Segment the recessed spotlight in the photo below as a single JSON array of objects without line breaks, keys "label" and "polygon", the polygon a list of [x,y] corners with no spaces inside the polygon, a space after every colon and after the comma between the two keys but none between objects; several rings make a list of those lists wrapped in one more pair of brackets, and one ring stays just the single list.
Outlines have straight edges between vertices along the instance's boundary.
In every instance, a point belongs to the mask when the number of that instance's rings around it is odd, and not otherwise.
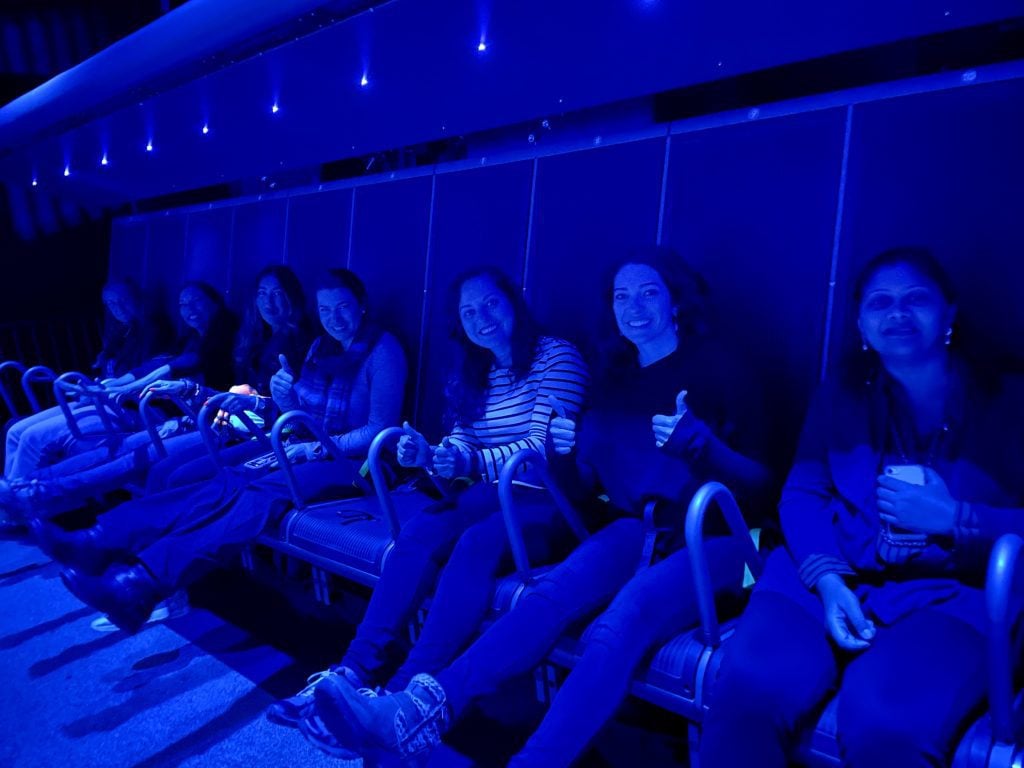
[{"label": "recessed spotlight", "polygon": [[203,135],[207,135],[209,133],[209,129],[208,125],[204,124],[202,127],[201,131]]},{"label": "recessed spotlight", "polygon": [[360,83],[360,87],[364,87],[368,86],[368,79],[367,75],[364,74],[361,78]]},{"label": "recessed spotlight", "polygon": [[477,47],[477,52],[482,52],[486,51],[487,47],[486,43],[484,41],[480,41]]},{"label": "recessed spotlight", "polygon": [[100,163],[103,167],[108,165],[108,157],[106,153],[105,152],[101,158]]},{"label": "recessed spotlight", "polygon": [[153,150],[153,145],[152,140],[148,141],[145,148],[147,152],[152,152]]},{"label": "recessed spotlight", "polygon": [[271,112],[276,115],[279,111],[279,105],[276,103],[274,103],[271,108]]}]

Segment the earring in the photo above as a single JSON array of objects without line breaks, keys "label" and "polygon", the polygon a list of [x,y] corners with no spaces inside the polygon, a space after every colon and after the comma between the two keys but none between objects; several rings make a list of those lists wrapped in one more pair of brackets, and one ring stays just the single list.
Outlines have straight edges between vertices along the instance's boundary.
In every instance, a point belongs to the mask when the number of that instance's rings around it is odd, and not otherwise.
[{"label": "earring", "polygon": [[945,346],[950,346],[953,332],[952,327],[949,327],[946,332],[944,342]]},{"label": "earring", "polygon": [[869,348],[867,343],[865,339],[862,338],[862,350],[863,352],[867,352]]}]

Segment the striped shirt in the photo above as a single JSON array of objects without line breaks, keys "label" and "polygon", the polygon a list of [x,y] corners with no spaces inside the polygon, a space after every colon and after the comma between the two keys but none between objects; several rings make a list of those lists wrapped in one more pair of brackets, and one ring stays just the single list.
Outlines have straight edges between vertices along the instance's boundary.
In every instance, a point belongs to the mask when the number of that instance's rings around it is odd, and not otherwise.
[{"label": "striped shirt", "polygon": [[589,374],[585,363],[576,348],[565,340],[542,336],[537,345],[534,359],[526,376],[517,382],[508,368],[491,368],[483,416],[468,425],[457,423],[450,436],[450,443],[473,461],[485,481],[496,482],[504,462],[521,449],[534,449],[544,456],[548,427],[554,411],[548,397],[553,396],[564,404],[567,417],[577,419],[589,381]]}]

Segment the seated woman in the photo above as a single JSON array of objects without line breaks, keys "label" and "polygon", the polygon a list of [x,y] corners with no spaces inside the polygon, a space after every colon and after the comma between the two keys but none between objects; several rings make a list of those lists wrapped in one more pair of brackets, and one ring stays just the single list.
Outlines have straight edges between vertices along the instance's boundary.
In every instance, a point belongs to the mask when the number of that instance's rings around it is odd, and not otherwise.
[{"label": "seated woman", "polygon": [[783,490],[779,513],[788,549],[774,552],[732,639],[728,643],[705,725],[700,757],[702,766],[786,766],[802,727],[812,724],[825,700],[838,689],[838,736],[844,766],[874,768],[949,765],[961,727],[984,705],[987,679],[983,581],[993,540],[1009,530],[1024,535],[1024,394],[1019,381],[998,379],[954,353],[956,307],[950,283],[929,251],[899,248],[879,254],[862,270],[853,295],[864,352],[846,375],[824,384],[809,408],[796,459]]},{"label": "seated woman", "polygon": [[[181,352],[175,356],[152,358],[116,379],[103,382],[108,394],[128,397],[160,379],[190,377],[217,389],[231,386],[231,349],[237,325],[235,318],[225,305],[221,296],[211,287],[203,283],[187,283],[179,295],[179,309],[185,329],[180,343]],[[33,471],[118,439],[104,433],[102,420],[90,404],[76,406],[78,425],[84,437],[78,439],[71,434],[62,413],[57,409],[52,418],[32,423],[25,428],[8,433],[5,481],[0,482],[0,506],[12,504],[10,483],[24,481]]]},{"label": "seated woman", "polygon": [[[402,465],[424,467],[447,478],[466,476],[481,481],[448,501],[425,508],[404,526],[341,665],[345,675],[357,685],[382,684],[391,646],[402,637],[410,619],[434,585],[445,561],[444,576],[432,603],[427,624],[405,667],[447,662],[475,634],[490,605],[496,579],[511,557],[495,485],[505,461],[521,448],[543,451],[552,414],[551,397],[557,398],[572,415],[579,409],[589,375],[577,350],[566,341],[539,335],[519,290],[501,273],[490,268],[465,274],[454,282],[449,298],[456,361],[446,393],[452,429],[439,446],[429,447],[424,437],[407,425],[397,453]],[[548,561],[561,541],[569,540],[568,528],[537,487],[518,486],[520,514],[532,553]],[[318,673],[301,693],[274,705],[268,714],[275,721],[294,725],[324,673]],[[399,671],[391,685],[398,685],[405,672]]]},{"label": "seated woman", "polygon": [[[114,443],[88,451],[31,473],[27,483],[14,486],[14,495],[28,515],[43,514],[49,516],[79,506],[89,497],[147,480],[147,473],[158,475],[147,484],[147,490],[162,490],[168,476],[189,462],[196,462],[180,485],[211,478],[218,468],[209,456],[202,438],[190,420],[176,417],[160,425],[166,457],[161,459],[146,429],[126,436]],[[235,347],[235,381],[244,382],[230,389],[237,394],[254,395],[269,391],[269,380],[278,369],[279,355],[296,360],[307,349],[310,340],[304,294],[293,272],[285,266],[270,266],[261,271]],[[154,382],[148,389],[182,396],[197,410],[217,390],[197,386],[188,380]],[[256,440],[244,440],[241,444],[222,453],[226,463],[239,463],[266,451]],[[269,424],[277,413],[268,397],[257,399],[258,416]],[[239,409],[252,405],[252,397],[236,398]],[[223,429],[219,433],[223,441],[233,438],[235,430]]]},{"label": "seated woman", "polygon": [[[101,350],[93,366],[103,380],[121,376],[146,361],[165,352],[168,340],[163,317],[146,314],[144,303],[136,287],[131,282],[109,282],[104,286],[102,294],[104,313]],[[53,407],[23,418],[12,424],[5,437],[4,477],[18,477],[14,463],[24,433],[31,427],[53,420],[52,430],[62,434],[67,429],[63,413],[59,408]]]},{"label": "seated woman", "polygon": [[[138,630],[161,597],[185,585],[195,576],[195,563],[227,547],[251,541],[270,521],[280,517],[293,503],[286,477],[274,465],[254,470],[243,466],[226,468],[213,479],[129,502],[104,514],[94,528],[50,538],[55,558],[74,564],[61,575],[69,589],[83,601],[107,614],[114,624],[128,631]],[[399,422],[407,372],[404,353],[395,337],[366,320],[366,290],[357,276],[348,270],[330,270],[318,284],[317,299],[320,319],[325,331],[312,345],[297,381],[287,366],[278,371],[270,385],[276,401],[285,411],[300,405],[321,424],[344,459],[328,462],[324,447],[312,441],[298,441],[286,446],[290,459],[307,462],[295,467],[296,480],[307,499],[345,497],[358,493],[355,480],[372,438],[382,429]]]},{"label": "seated woman", "polygon": [[[609,496],[608,523],[541,579],[460,656],[442,668],[421,666],[404,691],[372,700],[336,674],[320,685],[301,725],[308,739],[337,755],[343,750],[367,757],[412,757],[429,751],[473,699],[496,690],[500,683],[541,663],[570,624],[609,605],[592,626],[582,658],[557,695],[545,719],[513,764],[569,765],[579,755],[625,697],[635,668],[647,651],[697,622],[698,611],[687,552],[681,545],[685,507],[698,486],[711,479],[722,480],[748,500],[756,502],[770,484],[771,475],[755,457],[762,451],[759,399],[728,352],[703,333],[699,299],[703,283],[672,251],[656,249],[629,255],[618,264],[609,287],[610,313],[623,340],[607,357],[604,375],[578,429],[571,417],[553,419],[551,465],[560,485],[579,507],[592,506],[602,491]],[[706,542],[713,581],[717,590],[741,591],[748,540],[722,535]],[[646,500],[664,501],[676,526],[657,552],[657,563],[646,568],[642,517]]]}]

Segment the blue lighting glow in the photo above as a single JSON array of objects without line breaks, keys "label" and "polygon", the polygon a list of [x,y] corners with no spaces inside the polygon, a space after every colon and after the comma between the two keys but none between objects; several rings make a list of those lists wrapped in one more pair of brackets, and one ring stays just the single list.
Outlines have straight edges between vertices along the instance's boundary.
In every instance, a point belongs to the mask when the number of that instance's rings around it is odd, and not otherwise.
[{"label": "blue lighting glow", "polygon": [[202,127],[201,131],[203,135],[207,135],[209,132],[209,126],[205,124]]},{"label": "blue lighting glow", "polygon": [[145,148],[147,152],[152,152],[153,150],[153,145],[152,140],[148,141]]},{"label": "blue lighting glow", "polygon": [[368,86],[369,81],[367,75],[363,74],[360,81],[360,87],[364,87]]},{"label": "blue lighting glow", "polygon": [[100,164],[103,166],[107,166],[109,161],[108,160],[108,156],[105,152],[101,157]]},{"label": "blue lighting glow", "polygon": [[279,105],[276,103],[274,103],[271,108],[272,115],[273,114],[277,114],[279,111]]},{"label": "blue lighting glow", "polygon": [[64,170],[63,175],[66,177],[70,176],[70,170],[69,166],[66,166]]},{"label": "blue lighting glow", "polygon": [[477,46],[477,50],[478,52],[482,52],[486,51],[487,47],[486,42],[482,40],[481,40]]},{"label": "blue lighting glow", "polygon": [[31,186],[35,187],[38,186],[38,182],[37,179],[33,178],[31,182]]}]

